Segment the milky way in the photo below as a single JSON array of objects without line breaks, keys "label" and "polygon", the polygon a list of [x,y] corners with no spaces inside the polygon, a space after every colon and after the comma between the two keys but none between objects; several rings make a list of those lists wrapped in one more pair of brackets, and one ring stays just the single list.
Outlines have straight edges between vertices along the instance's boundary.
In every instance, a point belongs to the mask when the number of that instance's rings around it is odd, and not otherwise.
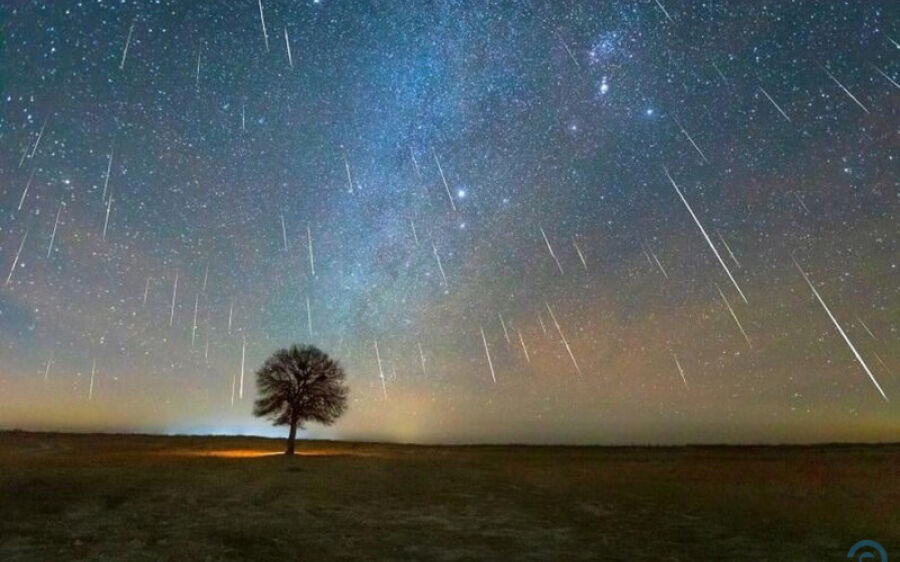
[{"label": "milky way", "polygon": [[425,441],[629,442],[788,441],[898,438],[900,391],[900,155],[900,19],[893,3],[605,2],[487,3],[240,0],[224,2],[21,2],[2,8],[2,102],[0,148],[0,425],[7,427],[185,432],[269,432],[264,422],[252,419],[253,371],[274,349],[295,342],[312,342],[338,358],[349,372],[350,412],[332,429],[309,428],[309,436]]}]

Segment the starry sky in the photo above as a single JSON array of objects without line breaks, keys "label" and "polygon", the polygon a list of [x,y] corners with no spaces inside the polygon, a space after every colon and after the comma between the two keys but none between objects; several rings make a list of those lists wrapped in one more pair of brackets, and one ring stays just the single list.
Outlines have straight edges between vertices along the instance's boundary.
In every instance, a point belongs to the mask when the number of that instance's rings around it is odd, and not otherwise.
[{"label": "starry sky", "polygon": [[254,371],[274,349],[296,342],[315,344],[341,360],[351,388],[349,411],[335,426],[304,431],[308,437],[428,442],[641,443],[896,440],[900,434],[900,141],[900,10],[894,2],[514,2],[283,0],[100,2],[5,2],[0,14],[0,427],[69,430],[283,434],[251,416]]}]

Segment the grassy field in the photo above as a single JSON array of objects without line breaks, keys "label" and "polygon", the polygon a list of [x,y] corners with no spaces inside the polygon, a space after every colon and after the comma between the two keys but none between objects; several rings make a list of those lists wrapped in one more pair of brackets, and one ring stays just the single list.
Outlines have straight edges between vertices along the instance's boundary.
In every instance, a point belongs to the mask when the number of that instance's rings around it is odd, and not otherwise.
[{"label": "grassy field", "polygon": [[491,560],[846,560],[848,547],[862,538],[874,539],[900,557],[900,446],[614,448],[526,447],[432,447],[302,441],[295,459],[276,455],[283,442],[252,438],[45,434],[12,432],[0,434],[0,560]]}]

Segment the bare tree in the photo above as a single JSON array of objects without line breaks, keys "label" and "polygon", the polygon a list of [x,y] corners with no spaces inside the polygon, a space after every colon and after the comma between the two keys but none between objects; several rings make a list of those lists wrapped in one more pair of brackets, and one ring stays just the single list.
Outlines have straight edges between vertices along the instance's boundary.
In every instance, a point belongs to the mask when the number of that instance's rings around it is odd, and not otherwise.
[{"label": "bare tree", "polygon": [[348,387],[344,385],[345,373],[342,367],[325,353],[316,347],[294,345],[289,348],[277,350],[256,373],[258,396],[254,405],[254,416],[267,417],[276,425],[288,425],[290,429],[285,455],[294,455],[297,428],[302,429],[308,420],[330,425],[346,410]]}]

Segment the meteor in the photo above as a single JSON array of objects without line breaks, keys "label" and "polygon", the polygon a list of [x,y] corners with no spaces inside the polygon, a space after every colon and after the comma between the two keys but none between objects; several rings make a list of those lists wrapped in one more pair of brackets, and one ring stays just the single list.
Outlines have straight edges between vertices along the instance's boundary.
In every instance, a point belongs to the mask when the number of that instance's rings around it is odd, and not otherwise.
[{"label": "meteor", "polygon": [[691,136],[682,125],[680,121],[675,117],[673,117],[680,130],[686,137],[705,163],[709,163],[709,161],[703,152]]},{"label": "meteor", "polygon": [[62,210],[62,203],[59,204],[56,216],[48,248],[47,256],[48,260],[51,256],[53,248],[56,234],[59,222],[61,210]]},{"label": "meteor", "polygon": [[50,114],[49,116],[49,112],[43,123],[31,152],[28,158],[33,158],[35,154],[44,133]]},{"label": "meteor", "polygon": [[146,306],[149,291],[151,278],[149,276],[146,280],[143,295],[142,306]]},{"label": "meteor", "polygon": [[47,361],[45,369],[44,377],[43,379],[45,383],[48,379],[49,373],[54,360],[52,351],[51,354]]},{"label": "meteor", "polygon": [[307,224],[307,228],[308,250],[311,273],[314,276],[316,276],[314,259],[313,247],[313,243],[311,235],[311,230],[309,224]]},{"label": "meteor", "polygon": [[727,252],[732,260],[736,266],[741,267],[740,263],[735,256],[730,247],[717,228],[716,231],[718,237],[726,249]]},{"label": "meteor", "polygon": [[92,400],[93,391],[95,374],[96,368],[96,359],[92,359],[92,365],[90,378],[89,389],[89,401]]},{"label": "meteor", "polygon": [[794,264],[800,272],[813,294],[821,305],[837,330],[853,353],[857,361],[863,368],[873,384],[886,402],[889,402],[888,398],[877,381],[874,375],[834,316],[805,272],[791,253],[791,258]]},{"label": "meteor", "polygon": [[348,187],[348,193],[354,193],[353,182],[351,172],[349,164],[344,147],[341,144],[342,157],[345,167],[347,177]]},{"label": "meteor", "polygon": [[284,27],[284,35],[287,54],[288,59],[290,68],[293,68],[292,56],[287,27]]},{"label": "meteor", "polygon": [[417,342],[418,350],[423,374],[427,379],[426,359],[420,342]]},{"label": "meteor", "polygon": [[691,207],[683,195],[681,191],[665,166],[663,166],[664,171],[668,179],[673,186],[676,192],[686,207],[707,243],[715,255],[720,264],[737,290],[744,302],[748,304],[746,297],[730,271],[702,225]]},{"label": "meteor", "polygon": [[576,67],[580,69],[580,65],[573,53],[565,41],[562,35],[558,31],[557,34],[564,48],[575,65]]},{"label": "meteor", "polygon": [[445,274],[440,257],[437,251],[436,246],[432,242],[433,254],[437,262],[442,279],[445,287],[448,287],[448,283]]},{"label": "meteor", "polygon": [[29,178],[24,189],[17,208],[17,212],[21,210],[25,200],[34,176],[36,170],[33,170],[29,177]]},{"label": "meteor", "polygon": [[414,167],[417,176],[421,181],[422,177],[422,176],[419,165],[415,156],[412,146],[409,147],[410,151],[410,154]]},{"label": "meteor", "polygon": [[507,328],[506,324],[502,315],[502,313],[498,313],[498,315],[502,328],[504,335],[505,338],[508,344],[511,343],[510,337]]},{"label": "meteor", "polygon": [[107,201],[107,205],[103,230],[101,239],[105,241],[106,237],[109,220],[110,213],[113,200],[112,196],[110,196]]},{"label": "meteor", "polygon": [[171,303],[170,314],[170,318],[169,327],[173,326],[174,319],[175,307],[177,295],[178,276],[178,272],[176,269],[173,285],[173,290]]},{"label": "meteor", "polygon": [[556,255],[544,230],[541,225],[539,227],[540,231],[548,249],[550,255],[556,264],[557,267],[561,274],[565,274],[559,260]]},{"label": "meteor", "polygon": [[748,347],[752,349],[752,345],[736,314],[730,304],[725,295],[720,288],[717,283],[714,283],[719,293],[727,308],[738,327],[740,331],[747,343]]},{"label": "meteor", "polygon": [[5,285],[9,285],[11,281],[12,277],[20,258],[20,256],[26,240],[27,239],[28,229],[26,228],[25,232],[19,246],[13,262],[8,275]]},{"label": "meteor", "polygon": [[688,384],[686,380],[684,372],[676,354],[673,351],[673,357],[677,368],[682,379],[686,389],[689,389]]},{"label": "meteor", "polygon": [[573,245],[582,264],[585,270],[588,271],[588,269],[585,258],[579,246],[578,247],[577,239],[573,236]]},{"label": "meteor", "polygon": [[558,332],[572,361],[577,373],[581,375],[582,373],[573,353],[569,344],[564,334],[561,329],[559,322],[557,320],[553,311],[550,307],[548,303],[545,302],[545,305]]},{"label": "meteor", "polygon": [[419,238],[418,238],[416,229],[414,221],[410,217],[409,221],[414,241],[417,246],[419,243]]},{"label": "meteor", "polygon": [[105,176],[103,192],[102,193],[101,200],[106,200],[106,195],[108,191],[108,187],[111,171],[111,167],[113,159],[113,150],[112,148],[108,156],[108,165],[107,170]]},{"label": "meteor", "polygon": [[196,68],[196,74],[195,78],[196,88],[199,92],[200,84],[200,78],[201,56],[201,49],[198,49],[197,61]]},{"label": "meteor", "polygon": [[385,381],[384,373],[377,340],[376,338],[374,345],[379,373],[379,377],[380,379],[383,392],[384,399],[387,400]]},{"label": "meteor", "polygon": [[261,0],[258,0],[260,18],[262,30],[263,35],[265,44],[266,52],[270,51],[269,50],[269,45],[268,38],[264,16],[262,3]]},{"label": "meteor", "polygon": [[489,349],[486,339],[483,327],[480,327],[480,331],[484,346],[485,351],[493,382],[496,383],[495,373]]},{"label": "meteor", "polygon": [[809,209],[798,193],[794,192],[794,195],[796,199],[800,205],[805,211],[807,214],[811,214],[810,210]]},{"label": "meteor", "polygon": [[128,50],[130,43],[134,27],[134,21],[130,26],[129,31],[124,48],[123,53],[120,64],[120,70],[123,70],[127,55]]},{"label": "meteor", "polygon": [[455,212],[457,209],[454,201],[452,197],[448,183],[446,179],[441,165],[435,150],[432,146],[432,152],[442,180],[444,186],[446,191],[447,196],[450,202],[452,210]]},{"label": "meteor", "polygon": [[875,340],[878,341],[878,339],[865,323],[859,316],[856,316],[857,320],[863,328],[868,334],[871,337]]},{"label": "meteor", "polygon": [[881,69],[878,67],[873,65],[873,68],[882,76],[886,79],[896,88],[900,89],[900,84],[897,82],[887,74]]},{"label": "meteor", "polygon": [[768,93],[767,91],[760,86],[759,89],[769,101],[784,118],[790,123],[791,121],[787,115],[782,109]]},{"label": "meteor", "polygon": [[866,113],[868,114],[869,110],[841,83],[824,65],[820,65],[823,70],[829,77],[833,81],[838,85],[840,89]]},{"label": "meteor", "polygon": [[520,342],[527,362],[530,363],[530,358],[528,350],[521,332],[520,330],[516,330],[518,331],[518,337]]},{"label": "meteor", "polygon": [[674,21],[663,5],[661,4],[660,0],[655,0],[655,1],[657,5],[661,10],[664,14],[667,19],[671,22],[674,23]]},{"label": "meteor", "polygon": [[200,292],[195,297],[195,304],[193,318],[191,338],[191,349],[194,349],[197,327],[198,329],[197,321],[199,304]]},{"label": "meteor", "polygon": [[645,244],[647,249],[651,255],[655,263],[661,272],[667,280],[670,279],[668,275],[654,251],[650,248],[649,244]]}]

